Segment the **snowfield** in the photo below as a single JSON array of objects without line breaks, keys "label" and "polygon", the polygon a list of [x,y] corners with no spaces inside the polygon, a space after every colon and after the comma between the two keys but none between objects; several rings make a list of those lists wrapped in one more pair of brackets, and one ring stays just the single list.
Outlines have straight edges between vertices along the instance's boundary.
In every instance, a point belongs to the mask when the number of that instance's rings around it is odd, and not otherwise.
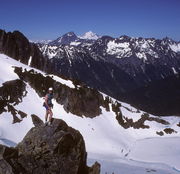
[{"label": "snowfield", "polygon": [[176,44],[174,44],[170,45],[170,47],[173,51],[177,53],[178,52],[180,52],[180,43]]},{"label": "snowfield", "polygon": [[[19,79],[18,75],[15,73],[14,72],[14,68],[12,68],[16,66],[19,67],[23,67],[21,68],[29,70],[32,69],[39,73],[44,74],[42,75],[47,76],[46,73],[43,72],[39,70],[26,65],[19,62],[3,54],[0,54],[0,64],[3,65],[0,70],[0,75],[1,73],[0,80],[0,86],[2,86],[2,82],[3,83],[7,81],[18,79]],[[72,81],[68,80],[66,80],[57,76],[50,74],[48,75],[54,78],[53,79],[71,88],[75,88],[75,87]],[[31,56],[30,59],[28,60],[31,60]]]},{"label": "snowfield", "polygon": [[115,55],[113,54],[117,55],[118,58],[126,57],[130,57],[132,55],[131,50],[130,46],[129,48],[129,43],[127,42],[121,43],[117,43],[113,40],[114,41],[109,41],[107,44],[107,48],[106,52],[111,55]]},{"label": "snowfield", "polygon": [[[135,129],[133,128],[125,129],[117,122],[115,113],[111,110],[108,112],[102,108],[102,114],[94,118],[79,117],[70,113],[67,113],[63,108],[63,106],[53,101],[54,105],[53,112],[55,118],[63,119],[68,125],[76,129],[78,129],[85,139],[86,147],[88,154],[88,164],[91,164],[95,161],[99,161],[102,166],[101,174],[112,174],[113,171],[116,174],[143,174],[147,173],[166,174],[175,174],[180,173],[180,129],[177,125],[180,121],[180,117],[163,117],[164,120],[168,121],[170,125],[165,125],[152,121],[146,121],[145,124],[151,127],[148,129]],[[43,103],[43,98],[40,98],[32,87],[28,83],[26,89],[28,93],[23,99],[22,103],[18,104],[15,109],[23,111],[29,115],[20,122],[21,123],[12,124],[13,119],[10,113],[5,112],[0,115],[0,143],[6,145],[13,146],[17,143],[20,142],[29,130],[33,126],[30,115],[35,114],[39,116],[44,121],[45,110],[42,105]],[[17,66],[29,69],[33,69],[5,55],[0,54],[0,64],[3,65],[0,71],[0,86],[6,81],[18,79],[18,77],[14,72],[13,66]],[[121,110],[123,115],[128,118],[132,118],[136,122],[144,112],[142,110],[137,114],[137,109],[126,103],[121,102],[122,105]],[[161,131],[166,128],[173,128],[178,133],[169,134],[165,134],[161,137],[155,133],[157,131]],[[73,83],[69,80],[65,80],[56,76],[53,76],[54,79],[74,89]],[[45,76],[43,72],[36,70],[36,71],[40,72]],[[107,95],[103,94],[104,98]],[[150,115],[152,117],[156,116]]]}]

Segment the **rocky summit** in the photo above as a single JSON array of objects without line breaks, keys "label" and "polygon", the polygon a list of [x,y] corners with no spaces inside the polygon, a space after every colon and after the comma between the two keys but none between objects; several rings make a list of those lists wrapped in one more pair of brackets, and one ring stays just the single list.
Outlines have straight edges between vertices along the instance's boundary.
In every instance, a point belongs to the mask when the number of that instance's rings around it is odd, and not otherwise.
[{"label": "rocky summit", "polygon": [[63,120],[57,119],[53,119],[51,126],[45,126],[42,120],[39,119],[36,115],[32,115],[32,119],[35,126],[29,131],[22,141],[15,148],[11,148],[1,145],[0,146],[0,174],[62,174],[100,174],[100,164],[96,162],[91,168],[87,167],[86,163],[87,155],[85,147],[85,143],[81,134],[76,130],[68,126]]}]

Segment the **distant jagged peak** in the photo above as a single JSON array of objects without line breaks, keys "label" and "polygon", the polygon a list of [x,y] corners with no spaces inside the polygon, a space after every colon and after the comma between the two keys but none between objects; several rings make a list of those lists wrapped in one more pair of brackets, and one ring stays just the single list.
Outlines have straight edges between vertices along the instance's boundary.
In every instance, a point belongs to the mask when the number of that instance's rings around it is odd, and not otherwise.
[{"label": "distant jagged peak", "polygon": [[175,41],[171,38],[167,36],[162,39],[162,40],[170,42],[174,41],[173,42]]},{"label": "distant jagged peak", "polygon": [[81,36],[79,36],[79,38],[84,39],[92,40],[96,40],[100,38],[100,36],[95,33],[91,31],[89,31],[85,33]]},{"label": "distant jagged peak", "polygon": [[72,42],[73,42],[78,39],[77,35],[72,31],[68,32],[63,35],[59,37],[55,40],[49,43],[51,45],[64,45],[62,44],[67,45],[68,45]]},{"label": "distant jagged peak", "polygon": [[122,39],[128,39],[132,37],[126,35],[122,35],[118,38],[121,40]]},{"label": "distant jagged peak", "polygon": [[61,41],[63,39],[69,39],[67,38],[71,39],[70,38],[74,40],[75,39],[77,39],[77,35],[72,31],[71,31],[69,32],[68,32],[59,37],[57,40]]},{"label": "distant jagged peak", "polygon": [[68,32],[61,36],[66,36],[71,37],[72,36],[76,36],[76,35],[73,31],[69,31],[71,32]]}]

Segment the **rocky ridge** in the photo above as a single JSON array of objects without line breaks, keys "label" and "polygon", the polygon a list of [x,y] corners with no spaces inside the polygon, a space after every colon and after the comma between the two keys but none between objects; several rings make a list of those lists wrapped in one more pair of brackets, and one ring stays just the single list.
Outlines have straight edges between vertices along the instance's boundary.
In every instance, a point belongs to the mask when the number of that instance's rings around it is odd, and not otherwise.
[{"label": "rocky ridge", "polygon": [[49,59],[44,56],[43,56],[41,52],[35,43],[30,43],[29,41],[21,32],[17,31],[11,32],[7,32],[3,30],[0,30],[0,53],[3,53],[23,63],[33,67],[41,70],[46,71],[50,68],[49,63]]}]

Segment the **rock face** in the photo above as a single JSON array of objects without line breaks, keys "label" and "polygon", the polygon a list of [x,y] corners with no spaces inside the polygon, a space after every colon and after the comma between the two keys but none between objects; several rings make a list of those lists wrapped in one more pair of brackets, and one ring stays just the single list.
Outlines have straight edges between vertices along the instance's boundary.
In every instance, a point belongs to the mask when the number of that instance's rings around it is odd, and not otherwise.
[{"label": "rock face", "polygon": [[17,79],[17,80],[8,81],[4,83],[3,84],[1,88],[0,86],[0,115],[5,109],[5,107],[13,104],[15,105],[20,103],[22,100],[22,99],[26,94],[26,84],[21,80]]},{"label": "rock face", "polygon": [[27,64],[33,67],[37,68],[41,70],[47,70],[49,65],[48,61],[49,61],[46,57],[42,55],[41,51],[39,49],[36,44],[32,43],[30,43],[26,37],[21,33],[18,31],[10,32],[6,33],[4,30],[0,30],[0,53],[3,53],[25,64]]},{"label": "rock face", "polygon": [[41,120],[36,116],[32,114],[33,121],[36,126],[31,129],[24,138],[22,142],[18,144],[16,148],[9,148],[5,146],[0,145],[0,174],[47,174],[100,174],[100,166],[97,162],[91,168],[87,167],[86,163],[87,155],[85,148],[85,144],[82,135],[76,130],[70,127],[62,120],[54,119],[51,126],[45,126]]},{"label": "rock face", "polygon": [[71,88],[56,81],[51,77],[49,76],[45,77],[41,74],[36,72],[33,70],[27,71],[23,71],[23,69],[21,68],[15,67],[15,72],[20,78],[21,79],[29,83],[31,87],[35,89],[38,95],[41,97],[45,96],[47,91],[49,87],[53,87],[53,88],[55,92],[54,97],[59,104],[63,105],[65,110],[79,116],[84,116],[92,118],[101,114],[101,106],[105,108],[106,108],[107,111],[109,106],[108,104],[104,99],[102,95],[97,91],[91,88],[89,88],[85,86],[76,86],[76,88]]},{"label": "rock face", "polygon": [[[13,123],[20,122],[23,118],[27,116],[27,114],[21,111],[14,108],[14,106],[22,102],[23,97],[25,97],[27,93],[26,89],[26,85],[22,80],[18,79],[16,80],[8,81],[2,84],[2,87],[0,87],[0,114],[4,112],[9,112],[12,114],[13,118]],[[19,119],[20,117],[21,119]]]}]

